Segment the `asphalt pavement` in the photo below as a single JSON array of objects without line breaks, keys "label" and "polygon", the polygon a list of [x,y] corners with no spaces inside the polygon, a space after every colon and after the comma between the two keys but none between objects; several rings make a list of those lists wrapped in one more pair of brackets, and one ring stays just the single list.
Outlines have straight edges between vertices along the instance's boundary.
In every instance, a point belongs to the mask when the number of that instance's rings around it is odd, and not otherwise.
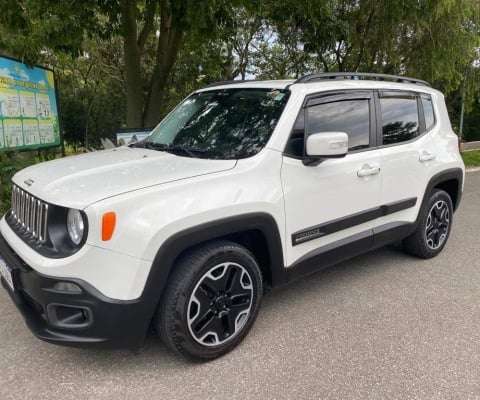
[{"label": "asphalt pavement", "polygon": [[138,355],[126,350],[100,351],[65,348],[47,344],[33,337],[4,290],[0,289],[0,399],[346,399],[480,399],[480,171],[467,173],[466,185],[461,207],[454,217],[454,227],[446,249],[436,258],[425,261],[409,256],[392,246],[369,253],[325,270],[266,296],[256,323],[246,340],[232,353],[209,363],[193,363],[172,354],[151,334]]}]

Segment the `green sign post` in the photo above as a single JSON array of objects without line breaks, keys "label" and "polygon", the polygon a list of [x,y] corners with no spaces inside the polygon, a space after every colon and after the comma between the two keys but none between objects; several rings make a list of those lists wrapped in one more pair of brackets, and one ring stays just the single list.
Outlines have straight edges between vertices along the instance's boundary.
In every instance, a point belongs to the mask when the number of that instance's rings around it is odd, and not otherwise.
[{"label": "green sign post", "polygon": [[49,69],[38,67],[30,68],[21,62],[5,57],[0,57],[0,151],[15,150],[26,150],[47,147],[58,146],[61,142],[57,107],[55,81],[53,71]]}]

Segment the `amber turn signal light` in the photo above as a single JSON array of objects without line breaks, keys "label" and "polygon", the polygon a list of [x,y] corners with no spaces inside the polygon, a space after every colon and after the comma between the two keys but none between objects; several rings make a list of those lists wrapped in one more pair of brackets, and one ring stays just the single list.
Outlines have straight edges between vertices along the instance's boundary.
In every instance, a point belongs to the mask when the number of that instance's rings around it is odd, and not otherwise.
[{"label": "amber turn signal light", "polygon": [[116,213],[114,212],[108,212],[103,215],[102,222],[102,241],[107,241],[111,239],[113,235],[116,223]]}]

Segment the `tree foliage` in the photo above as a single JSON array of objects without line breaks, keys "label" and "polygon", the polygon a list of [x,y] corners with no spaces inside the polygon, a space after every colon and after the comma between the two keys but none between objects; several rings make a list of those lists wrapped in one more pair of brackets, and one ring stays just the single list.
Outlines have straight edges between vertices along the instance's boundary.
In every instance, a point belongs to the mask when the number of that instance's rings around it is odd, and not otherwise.
[{"label": "tree foliage", "polygon": [[[217,0],[119,0],[101,2],[101,10],[108,18],[115,32],[122,36],[124,53],[124,73],[127,107],[126,126],[130,128],[151,128],[159,122],[167,91],[172,77],[173,70],[186,36],[195,37],[199,45],[207,39],[213,37],[218,27],[225,26],[225,20],[228,16],[226,11],[232,2]],[[145,67],[148,72],[146,79],[143,73]]]},{"label": "tree foliage", "polygon": [[[260,79],[296,78],[311,72],[334,71],[378,72],[413,76],[432,82],[433,86],[445,92],[453,125],[458,133],[463,102],[465,111],[463,139],[480,141],[480,0],[234,0],[3,0],[0,16],[0,53],[21,59],[28,64],[43,64],[54,68],[58,82],[61,124],[66,142],[74,151],[97,146],[101,137],[111,137],[121,128],[151,128],[179,101],[194,90],[214,81],[255,78]],[[33,154],[0,154],[0,212],[8,209],[10,180],[15,171],[31,163],[54,156],[46,150]]]},{"label": "tree foliage", "polygon": [[55,66],[61,102],[61,123],[67,140],[74,148],[75,152],[79,146],[87,148],[99,146],[100,138],[114,138],[114,133],[119,130],[123,123],[125,114],[125,92],[121,64],[123,57],[122,47],[119,40],[86,40],[84,44],[85,52],[79,57],[62,56],[49,60],[50,64]]},{"label": "tree foliage", "polygon": [[94,1],[89,0],[79,1],[22,0],[3,0],[0,16],[0,52],[19,58],[30,64],[38,62],[44,53],[65,53],[77,56],[81,50],[85,34],[93,31],[97,21],[97,16]]},{"label": "tree foliage", "polygon": [[290,44],[292,36],[315,60],[315,66],[322,71],[364,71],[411,75],[433,82],[439,82],[444,90],[450,90],[458,86],[462,77],[463,70],[471,64],[475,56],[475,48],[480,45],[479,5],[478,0],[458,0],[454,2],[450,0],[404,0],[400,2],[387,0],[323,0],[317,1],[300,0],[288,2],[269,1],[265,7],[277,29],[280,42],[286,47]]},{"label": "tree foliage", "polygon": [[456,111],[463,78],[467,76],[466,87],[467,112],[478,97],[477,67],[472,64],[479,56],[480,38],[479,5],[478,0],[325,0],[87,0],[81,2],[38,0],[5,0],[0,17],[0,52],[33,63],[45,63],[55,68],[60,88],[60,104],[65,135],[70,143],[87,147],[94,145],[100,136],[110,136],[120,128],[148,128],[154,126],[180,98],[212,81],[254,77],[264,79],[295,78],[314,71],[348,71],[379,72],[414,76],[431,82],[440,89],[451,94],[451,110]]}]

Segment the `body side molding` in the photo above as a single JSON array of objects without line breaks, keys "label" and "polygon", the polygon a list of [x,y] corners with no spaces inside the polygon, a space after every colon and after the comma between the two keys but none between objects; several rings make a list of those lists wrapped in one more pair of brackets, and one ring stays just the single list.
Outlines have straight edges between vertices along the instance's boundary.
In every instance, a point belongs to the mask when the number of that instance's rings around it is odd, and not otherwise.
[{"label": "body side molding", "polygon": [[313,250],[302,257],[286,269],[287,277],[287,282],[290,282],[356,256],[404,238],[413,232],[416,227],[416,223],[398,222],[393,222],[356,234]]},{"label": "body side molding", "polygon": [[417,201],[417,197],[402,200],[383,205],[343,217],[315,226],[307,228],[292,234],[292,246],[295,246],[317,238],[343,230],[396,212],[410,208],[415,206]]}]

